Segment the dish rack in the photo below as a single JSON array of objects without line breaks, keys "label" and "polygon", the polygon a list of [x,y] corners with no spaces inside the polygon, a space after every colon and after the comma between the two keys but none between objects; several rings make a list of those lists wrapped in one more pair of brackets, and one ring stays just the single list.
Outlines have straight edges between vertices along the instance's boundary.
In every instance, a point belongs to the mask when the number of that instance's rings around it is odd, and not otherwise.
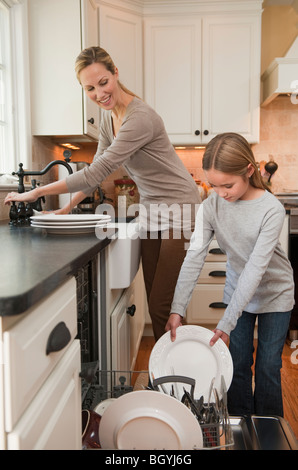
[{"label": "dish rack", "polygon": [[[182,401],[195,415],[202,430],[203,438],[203,450],[230,449],[234,444],[233,434],[227,407],[226,390],[223,382],[220,397],[213,402],[205,403],[200,400],[193,399],[193,379],[179,376],[170,376],[159,378],[150,383],[148,371],[144,371],[98,370],[98,363],[90,363],[88,364],[83,364],[84,368],[81,373],[82,381],[82,403],[83,409],[88,409],[92,410],[101,402],[110,398],[116,398],[136,390],[145,390],[147,389],[160,391],[160,386],[166,382],[184,382],[190,384],[191,388],[190,392],[185,391]],[[201,416],[199,416],[193,406],[200,407],[201,412]]]}]

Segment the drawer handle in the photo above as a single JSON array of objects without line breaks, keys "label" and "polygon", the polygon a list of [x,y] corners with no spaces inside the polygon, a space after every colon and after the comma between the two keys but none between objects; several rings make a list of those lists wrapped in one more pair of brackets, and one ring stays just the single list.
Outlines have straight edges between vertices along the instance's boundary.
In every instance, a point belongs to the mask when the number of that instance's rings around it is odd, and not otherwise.
[{"label": "drawer handle", "polygon": [[212,308],[226,308],[227,306],[228,305],[222,302],[211,302],[213,303],[209,304],[209,307]]},{"label": "drawer handle", "polygon": [[71,335],[69,330],[64,322],[59,322],[55,327],[50,334],[48,338],[46,349],[46,355],[48,355],[53,352],[56,352],[61,350],[69,343],[71,339]]},{"label": "drawer handle", "polygon": [[213,248],[209,250],[209,253],[212,254],[224,254],[222,255],[226,254],[219,248]]},{"label": "drawer handle", "polygon": [[209,274],[209,276],[214,277],[224,277],[226,276],[226,272],[224,271],[220,271],[221,270],[217,271],[211,271]]},{"label": "drawer handle", "polygon": [[134,316],[136,309],[136,307],[133,303],[131,306],[127,308],[126,313],[131,316]]}]

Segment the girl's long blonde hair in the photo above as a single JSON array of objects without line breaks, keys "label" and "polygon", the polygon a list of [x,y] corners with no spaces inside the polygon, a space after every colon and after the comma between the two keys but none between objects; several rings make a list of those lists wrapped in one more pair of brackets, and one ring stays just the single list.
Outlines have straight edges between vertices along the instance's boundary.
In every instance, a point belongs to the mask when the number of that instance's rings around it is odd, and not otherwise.
[{"label": "girl's long blonde hair", "polygon": [[236,133],[222,133],[213,138],[208,144],[205,151],[202,162],[203,170],[215,169],[224,173],[242,176],[244,178],[247,173],[248,165],[250,164],[254,167],[254,171],[250,178],[250,184],[256,188],[270,190],[267,184],[263,180],[256,163],[253,153],[249,144],[244,137]]},{"label": "girl's long blonde hair", "polygon": [[[98,46],[92,46],[81,51],[81,52],[76,59],[75,66],[75,70],[77,78],[80,83],[80,72],[86,67],[94,63],[98,63],[104,65],[107,70],[114,75],[116,71],[116,67],[112,59],[108,53],[102,48]],[[129,90],[118,80],[119,87],[126,93],[132,96],[137,96],[136,94]]]}]

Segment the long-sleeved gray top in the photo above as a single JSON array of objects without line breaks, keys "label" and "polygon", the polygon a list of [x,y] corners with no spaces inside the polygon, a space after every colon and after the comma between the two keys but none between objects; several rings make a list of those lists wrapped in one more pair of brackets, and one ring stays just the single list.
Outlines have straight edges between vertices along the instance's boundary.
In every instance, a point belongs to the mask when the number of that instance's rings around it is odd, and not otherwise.
[{"label": "long-sleeved gray top", "polygon": [[[83,191],[89,194],[111,173],[121,166],[125,168],[128,174],[136,183],[140,196],[140,203],[149,215],[151,206],[163,204],[169,206],[177,204],[181,208],[183,204],[192,205],[200,203],[200,198],[195,182],[176,153],[168,137],[161,117],[147,104],[135,97],[127,107],[123,122],[116,137],[113,134],[111,111],[103,111],[100,129],[98,148],[92,164],[88,167],[67,177],[66,182],[70,192]],[[177,210],[177,220],[181,211]],[[155,218],[160,220],[160,215]]]},{"label": "long-sleeved gray top", "polygon": [[292,267],[280,244],[279,239],[285,216],[284,208],[274,195],[266,191],[261,197],[253,200],[239,200],[235,202],[229,202],[218,196],[215,192],[202,203],[197,214],[195,230],[192,236],[190,246],[180,272],[170,312],[184,315],[205,260],[210,242],[215,235],[220,248],[227,254],[226,279],[223,300],[227,305],[223,316],[216,327],[229,335],[236,325],[238,319],[244,310],[251,313],[282,312],[290,311],[294,304],[294,285]]}]

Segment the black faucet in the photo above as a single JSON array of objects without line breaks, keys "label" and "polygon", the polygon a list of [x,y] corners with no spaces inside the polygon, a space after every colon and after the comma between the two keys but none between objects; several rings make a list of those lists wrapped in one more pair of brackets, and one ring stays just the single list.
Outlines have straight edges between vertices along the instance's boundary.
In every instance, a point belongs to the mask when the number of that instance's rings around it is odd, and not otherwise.
[{"label": "black faucet", "polygon": [[[58,165],[62,165],[66,167],[70,175],[74,172],[71,167],[66,161],[60,160],[54,160],[47,165],[44,169],[39,171],[31,170],[23,170],[23,163],[19,163],[19,171],[11,173],[18,176],[18,193],[22,193],[25,192],[24,181],[24,176],[30,176],[43,175],[47,173],[53,166]],[[31,203],[27,203],[25,207],[25,202],[20,202],[17,207],[14,201],[11,206],[10,213],[10,225],[14,225],[21,226],[30,225],[30,218],[33,214],[33,207]]]}]

